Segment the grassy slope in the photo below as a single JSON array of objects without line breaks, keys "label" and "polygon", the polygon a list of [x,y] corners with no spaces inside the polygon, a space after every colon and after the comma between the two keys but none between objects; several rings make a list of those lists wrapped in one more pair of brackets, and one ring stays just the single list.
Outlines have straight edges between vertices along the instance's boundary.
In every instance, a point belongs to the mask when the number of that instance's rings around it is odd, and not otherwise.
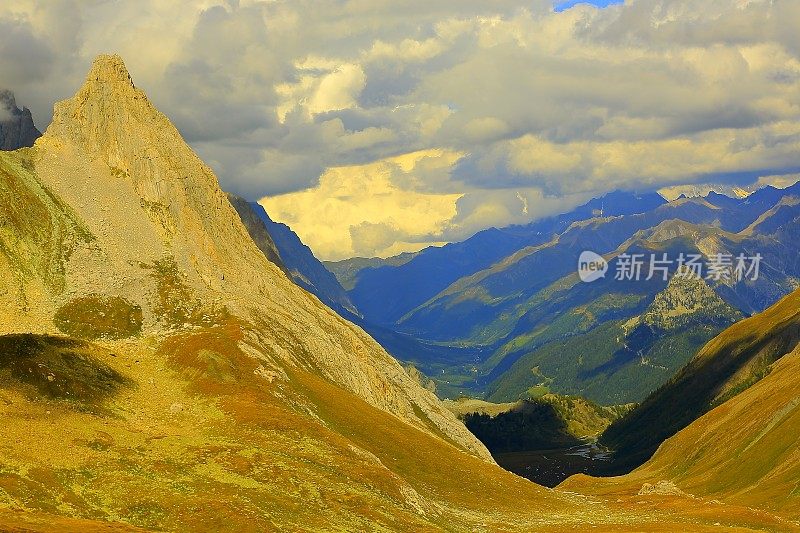
[{"label": "grassy slope", "polygon": [[[89,412],[70,401],[41,395],[24,383],[6,383],[2,390],[0,446],[4,451],[0,466],[0,529],[22,524],[34,531],[54,530],[52,524],[102,531],[104,522],[150,528],[227,531],[318,530],[334,527],[338,530],[445,531],[564,531],[599,526],[601,530],[702,531],[716,522],[742,526],[775,523],[775,517],[727,505],[710,516],[701,505],[669,505],[653,509],[546,490],[463,453],[447,443],[411,427],[313,374],[294,369],[285,380],[265,372],[239,348],[248,325],[231,323],[226,326],[197,330],[158,343],[149,338],[134,342],[102,342],[92,351],[99,364],[107,365],[133,383],[103,401],[104,410]],[[58,427],[58,439],[53,438],[53,426]]]},{"label": "grassy slope", "polygon": [[77,218],[73,211],[38,181],[33,170],[32,158],[35,149],[25,149],[12,152],[0,152],[0,254],[16,284],[21,285],[31,283],[35,279],[42,280],[47,290],[56,291],[64,288],[64,261],[72,253],[75,243],[79,241],[89,242],[93,238]]},{"label": "grassy slope", "polygon": [[[579,304],[592,294],[578,294],[578,298],[557,291],[543,309],[528,315],[527,321],[534,330],[530,335],[518,335],[496,354],[516,362],[488,386],[489,399],[495,401],[509,401],[525,396],[531,387],[546,386],[558,393],[581,395],[604,404],[626,403],[641,401],[676,372],[709,340],[740,318],[741,314],[721,299],[703,280],[673,276],[666,287],[655,282],[621,284],[613,281],[601,282],[597,288],[615,292],[600,293],[590,304]],[[557,313],[566,305],[573,305],[553,320],[548,314],[546,306],[554,305],[553,312]]]},{"label": "grassy slope", "polygon": [[645,482],[655,483],[661,480],[670,480],[687,493],[720,500],[726,503],[756,507],[779,513],[792,520],[800,520],[800,456],[797,452],[800,439],[800,384],[796,377],[800,371],[800,349],[796,349],[778,361],[769,375],[734,398],[715,408],[663,443],[651,460],[630,474],[617,478],[591,478],[576,475],[561,486],[567,489],[586,491],[607,496],[635,494]]},{"label": "grassy slope", "polygon": [[601,439],[602,443],[617,451],[618,456],[614,471],[618,472],[628,470],[641,464],[651,456],[660,443],[688,425],[716,405],[744,390],[769,372],[769,365],[795,348],[800,337],[800,291],[796,291],[762,313],[734,324],[703,347],[693,360],[665,385],[651,395],[636,409],[617,423],[613,424]]},{"label": "grassy slope", "polygon": [[[154,529],[226,531],[308,529],[421,531],[432,530],[464,531],[485,528],[498,531],[578,529],[601,523],[604,529],[701,530],[719,518],[686,516],[684,510],[651,511],[547,491],[472,457],[441,440],[409,426],[313,374],[294,369],[286,381],[244,353],[241,346],[248,326],[232,319],[226,326],[206,327],[199,321],[193,330],[166,340],[138,335],[126,340],[99,339],[96,344],[67,344],[63,352],[49,348],[41,361],[52,371],[27,377],[11,366],[0,385],[0,450],[0,530],[23,526],[29,530],[121,530],[129,526]],[[733,524],[763,523],[774,519],[730,508],[723,519]],[[112,376],[125,387],[106,387],[87,404],[71,393],[97,390],[97,380]],[[42,370],[38,364],[21,367]],[[13,356],[8,346],[3,354]]]},{"label": "grassy slope", "polygon": [[696,325],[684,331],[661,338],[653,338],[652,342],[643,344],[647,349],[643,356],[631,361],[620,355],[624,351],[626,338],[622,321],[608,321],[583,335],[549,343],[522,357],[495,384],[489,397],[493,401],[509,401],[526,396],[542,387],[566,394],[581,395],[604,404],[626,403],[641,400],[676,372],[685,362],[684,354],[691,353],[719,332],[720,328],[709,325]]}]

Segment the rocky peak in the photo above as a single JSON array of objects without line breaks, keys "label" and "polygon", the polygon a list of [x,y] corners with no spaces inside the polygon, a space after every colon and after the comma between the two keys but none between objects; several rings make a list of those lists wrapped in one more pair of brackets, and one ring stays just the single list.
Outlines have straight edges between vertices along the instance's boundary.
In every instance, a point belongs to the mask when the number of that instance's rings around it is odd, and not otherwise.
[{"label": "rocky peak", "polygon": [[[293,283],[257,247],[212,172],[189,147],[169,120],[150,103],[143,91],[135,87],[120,57],[103,55],[95,61],[86,80],[75,96],[56,104],[53,122],[37,145],[35,170],[38,179],[75,211],[93,237],[91,248],[70,255],[66,284],[74,294],[119,293],[121,288],[155,320],[142,331],[161,335],[165,314],[158,304],[165,287],[182,286],[178,307],[202,309],[202,320],[217,320],[209,310],[222,309],[246,323],[247,334],[258,347],[255,356],[279,370],[290,367],[312,369],[324,378],[359,396],[363,400],[432,435],[441,432],[452,442],[486,461],[493,461],[485,447],[437,401],[436,396],[417,385],[391,357],[362,330],[345,321],[311,295]],[[193,328],[181,315],[172,327]]]},{"label": "rocky peak", "polygon": [[135,87],[122,59],[116,55],[100,55],[94,62],[84,83],[73,98],[58,102],[54,108],[53,121],[45,133],[46,137],[74,143],[87,151],[89,156],[99,156],[112,167],[130,174],[136,167],[135,159],[147,159],[141,155],[154,148],[153,141],[165,141],[167,136],[174,142],[182,140],[168,120],[155,109],[142,91]]},{"label": "rocky peak", "polygon": [[18,109],[14,94],[11,90],[0,89],[0,150],[15,150],[19,148],[33,146],[35,140],[42,135],[35,126],[30,111],[26,108]]},{"label": "rocky peak", "polygon": [[87,76],[87,83],[92,81],[99,84],[112,85],[116,87],[126,87],[135,90],[135,86],[122,58],[118,55],[114,54],[102,54],[95,59]]},{"label": "rocky peak", "polygon": [[664,329],[671,329],[683,326],[693,317],[699,317],[712,323],[730,324],[741,318],[741,314],[725,302],[704,280],[692,275],[686,271],[682,271],[671,278],[666,288],[655,296],[653,301],[641,318],[644,323]]},{"label": "rocky peak", "polygon": [[142,201],[171,216],[159,216],[169,232],[205,227],[209,230],[213,210],[229,208],[228,202],[221,190],[213,173],[195,154],[169,120],[152,105],[143,91],[135,86],[122,59],[116,55],[101,55],[95,59],[84,83],[74,97],[55,104],[53,120],[42,141],[52,146],[68,146],[84,159],[107,165],[111,172],[111,178],[129,181]]}]

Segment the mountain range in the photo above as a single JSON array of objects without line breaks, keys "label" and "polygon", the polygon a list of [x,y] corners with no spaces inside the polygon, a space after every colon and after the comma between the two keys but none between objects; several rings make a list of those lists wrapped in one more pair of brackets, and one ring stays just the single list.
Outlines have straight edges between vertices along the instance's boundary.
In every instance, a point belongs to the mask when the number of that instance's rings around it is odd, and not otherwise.
[{"label": "mountain range", "polygon": [[618,459],[610,464],[619,472],[629,471],[633,466],[642,465],[625,476],[601,478],[574,476],[562,484],[561,488],[595,494],[607,498],[630,498],[650,494],[684,501],[703,499],[763,509],[779,513],[792,522],[773,525],[776,530],[792,530],[800,517],[798,442],[798,425],[800,421],[800,384],[796,378],[800,365],[800,291],[795,291],[768,309],[730,327],[703,348],[678,374],[625,417],[614,423],[601,440],[616,448]]},{"label": "mountain range", "polygon": [[[590,530],[680,531],[797,529],[796,506],[789,485],[795,473],[789,432],[775,430],[793,417],[795,355],[762,359],[747,355],[781,335],[774,326],[795,301],[736,324],[729,338],[761,381],[730,379],[728,371],[706,376],[710,384],[731,383],[693,413],[714,409],[682,429],[684,418],[669,426],[678,431],[642,469],[613,482],[579,477],[568,488],[546,489],[500,469],[486,449],[445,406],[363,329],[341,315],[365,312],[297,241],[255,205],[223,193],[212,170],[197,157],[175,128],[134,83],[119,56],[99,56],[76,95],[55,105],[52,123],[33,146],[0,152],[0,443],[0,529],[15,531],[557,531]],[[497,232],[525,243],[520,260],[559,247],[551,242],[587,239],[610,253],[651,243],[663,209],[677,209],[654,196],[636,196],[614,215],[603,201],[583,212],[540,222],[537,237],[522,227]],[[633,327],[668,328],[694,321],[698,304],[717,319],[713,328],[738,317],[732,294],[759,306],[786,281],[773,268],[763,283],[742,289],[700,285],[673,277],[654,288],[653,301],[638,304]],[[729,247],[791,234],[794,205],[787,193],[766,192],[768,209],[740,203],[714,211],[730,235],[719,241]],[[459,350],[393,328],[400,323],[418,325],[414,305],[393,322],[376,320],[376,328],[400,351],[423,345],[422,356],[432,358]],[[747,475],[714,478],[704,486],[695,472],[719,464],[715,445],[746,468]],[[691,489],[699,497],[661,498],[657,490],[630,495],[630,487],[668,475],[679,494]],[[497,250],[484,255],[485,266],[469,265],[466,251],[459,275],[475,276],[497,263]],[[589,404],[564,404],[548,395],[553,408],[590,412]],[[747,436],[730,436],[732,420],[742,417]],[[636,409],[611,427],[621,427],[640,419]],[[604,239],[592,239],[586,228],[603,226]],[[432,302],[459,278],[425,297]],[[780,249],[770,258],[791,258],[792,249]],[[685,201],[687,212],[712,208]],[[775,483],[765,483],[764,469],[774,474]],[[458,330],[441,334],[441,339],[458,338]],[[700,250],[707,240],[689,239]],[[566,276],[553,271],[554,283]]]},{"label": "mountain range", "polygon": [[[569,213],[524,226],[487,230],[462,243],[427,249],[401,261],[389,260],[380,263],[349,260],[328,266],[350,287],[347,292],[367,323],[378,324],[427,348],[419,351],[388,348],[396,357],[413,363],[436,381],[440,394],[451,397],[464,393],[500,402],[513,401],[544,392],[579,395],[604,404],[639,402],[668,379],[690,359],[702,345],[738,319],[764,309],[798,286],[800,275],[797,232],[800,215],[800,184],[784,189],[766,186],[745,197],[729,197],[712,191],[704,197],[681,198],[668,202],[659,196],[617,192],[595,200]],[[762,256],[759,278],[735,284],[701,278],[692,283],[673,280],[679,256],[700,255],[707,264],[716,254]],[[613,278],[620,267],[618,258],[635,254],[667,256],[673,260],[666,277],[622,282]],[[588,249],[605,257],[611,274],[593,283],[581,283],[576,273],[579,255]],[[663,311],[683,318],[669,322],[651,320]]]},{"label": "mountain range", "polygon": [[[450,460],[513,488],[517,483],[495,466],[483,445],[369,336],[344,320],[296,284],[256,246],[210,169],[198,159],[171,124],[133,84],[120,58],[101,55],[75,97],[56,104],[52,123],[34,147],[0,153],[0,302],[4,434],[3,491],[10,508],[74,518],[114,521],[148,528],[191,529],[200,524],[220,530],[290,528],[328,521],[354,528],[365,519],[360,507],[395,509],[376,513],[416,528],[434,518],[425,499],[447,487],[420,484],[420,494],[408,481],[426,460],[413,450],[436,450],[443,464]],[[281,498],[305,502],[299,511]],[[220,499],[237,514],[223,513]],[[386,439],[399,447],[375,446]],[[56,425],[61,438],[47,437]],[[365,417],[373,423],[359,429]]]}]

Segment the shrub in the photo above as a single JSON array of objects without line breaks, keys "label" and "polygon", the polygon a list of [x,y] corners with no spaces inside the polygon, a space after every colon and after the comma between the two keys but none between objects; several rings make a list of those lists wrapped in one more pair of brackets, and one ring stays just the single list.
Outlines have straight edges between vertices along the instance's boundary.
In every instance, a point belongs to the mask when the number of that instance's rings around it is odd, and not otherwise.
[{"label": "shrub", "polygon": [[173,258],[166,258],[155,262],[153,265],[140,265],[144,268],[153,269],[151,274],[157,283],[157,292],[158,299],[153,309],[159,321],[172,328],[178,328],[186,326],[199,326],[208,327],[223,323],[230,318],[229,312],[225,306],[219,306],[212,303],[208,305],[196,296],[188,284],[185,274],[179,271],[177,264]]},{"label": "shrub", "polygon": [[54,319],[56,327],[62,332],[70,336],[87,339],[119,339],[126,338],[139,334],[142,328],[143,318],[141,307],[131,303],[122,297],[114,296],[91,295],[70,300],[56,312]]}]

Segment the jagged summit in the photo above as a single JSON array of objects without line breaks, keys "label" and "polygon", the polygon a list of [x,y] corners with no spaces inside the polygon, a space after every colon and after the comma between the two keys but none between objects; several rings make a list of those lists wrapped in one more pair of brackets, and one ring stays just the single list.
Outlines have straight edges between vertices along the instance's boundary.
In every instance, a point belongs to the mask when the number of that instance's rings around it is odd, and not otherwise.
[{"label": "jagged summit", "polygon": [[0,150],[14,150],[24,147],[30,147],[41,134],[34,124],[30,110],[25,107],[19,109],[13,92],[6,89],[0,89]]},{"label": "jagged summit", "polygon": [[114,54],[102,54],[96,57],[87,76],[87,82],[92,81],[103,83],[120,83],[135,88],[133,81],[120,55]]},{"label": "jagged summit", "polygon": [[52,123],[45,133],[45,137],[74,142],[87,150],[89,156],[100,156],[111,166],[128,173],[145,170],[135,160],[145,160],[144,154],[150,152],[151,157],[165,149],[179,148],[184,152],[189,151],[180,135],[165,116],[156,110],[142,90],[136,88],[122,59],[116,55],[102,55],[95,59],[84,83],[73,98],[56,103]]}]

